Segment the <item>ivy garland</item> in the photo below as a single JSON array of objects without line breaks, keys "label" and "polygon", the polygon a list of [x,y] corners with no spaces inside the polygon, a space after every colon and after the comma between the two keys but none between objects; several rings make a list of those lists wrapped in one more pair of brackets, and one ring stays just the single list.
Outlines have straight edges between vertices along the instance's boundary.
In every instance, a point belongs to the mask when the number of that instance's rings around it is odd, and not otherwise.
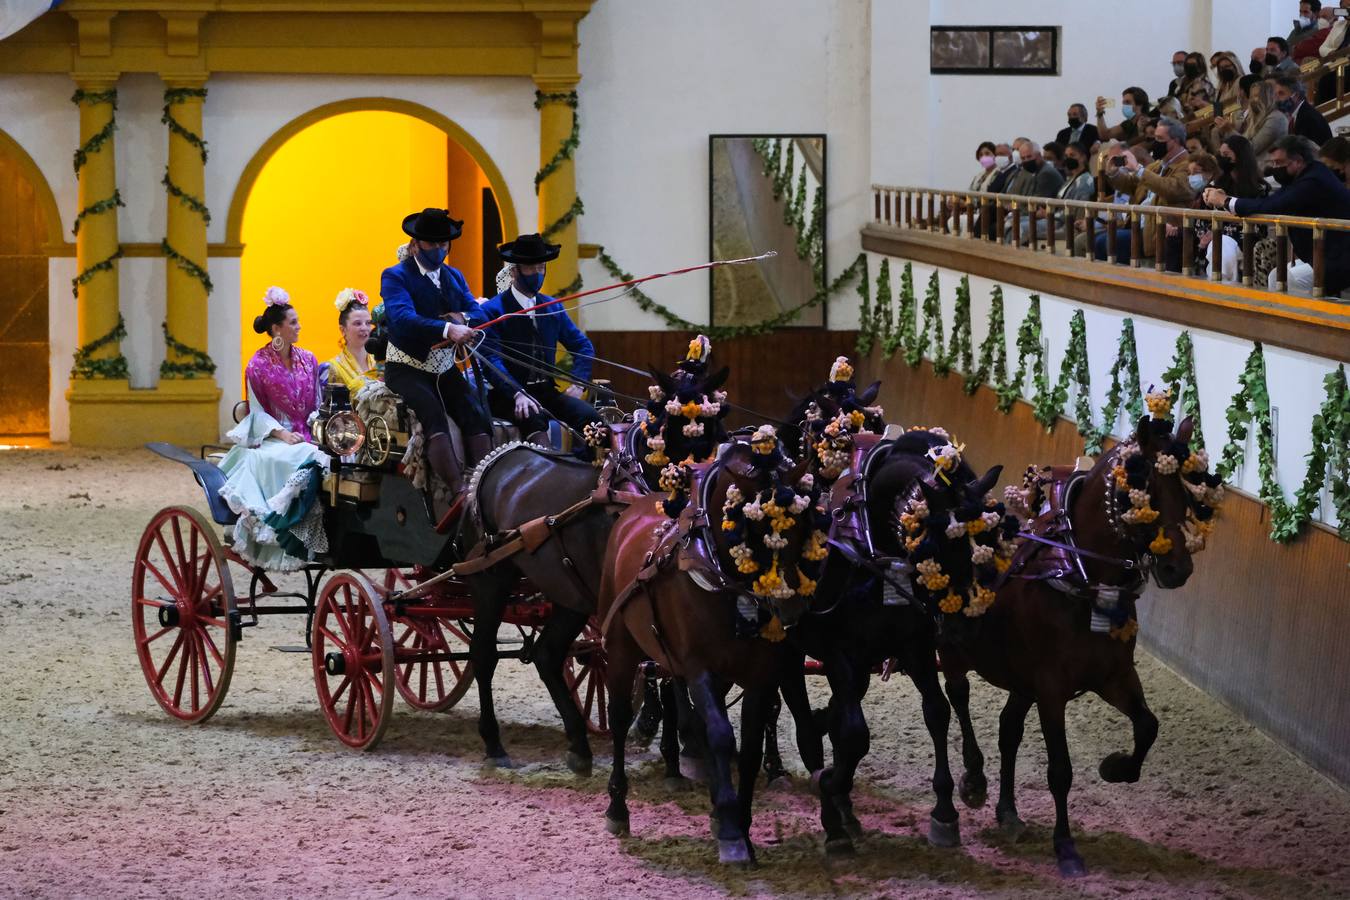
[{"label": "ivy garland", "polygon": [[168,194],[176,198],[191,210],[201,216],[205,224],[210,225],[211,217],[208,207],[199,198],[183,190],[171,180],[167,166],[161,183],[166,187]]},{"label": "ivy garland", "polygon": [[181,104],[192,98],[204,99],[207,95],[206,88],[170,88],[165,90],[163,97],[164,103],[161,122],[167,125],[171,133],[178,135],[199,151],[203,165],[208,159],[207,144],[202,137],[184,126],[173,117],[171,109],[173,105]]},{"label": "ivy garland", "polygon": [[[897,332],[890,352],[899,347],[909,348],[915,345],[917,338],[917,302],[914,290],[912,265],[907,261],[902,273],[900,297],[897,318]],[[911,355],[907,350],[904,361],[914,367],[918,362],[917,358],[911,362]]]},{"label": "ivy garland", "polygon": [[534,107],[538,110],[548,103],[563,103],[573,110],[573,121],[570,135],[560,146],[551,159],[542,166],[536,174],[534,181],[536,195],[538,195],[542,182],[566,162],[573,157],[579,145],[579,116],[577,112],[579,103],[576,91],[561,93],[544,93],[536,90]]},{"label": "ivy garland", "polygon": [[161,250],[165,257],[173,262],[190,275],[200,281],[209,295],[213,290],[213,285],[208,274],[205,269],[173,248],[165,238],[161,243]]},{"label": "ivy garland", "polygon": [[541,236],[546,242],[564,229],[584,213],[584,207],[581,197],[577,196],[574,200],[572,206],[544,230]]},{"label": "ivy garland", "polygon": [[892,341],[895,333],[893,300],[890,279],[889,260],[884,258],[879,268],[875,286],[875,305],[873,315],[876,321],[875,326],[878,332],[885,357],[889,358],[894,352]]},{"label": "ivy garland", "polygon": [[1048,432],[1052,430],[1067,401],[1071,382],[1075,387],[1075,416],[1080,434],[1086,435],[1094,431],[1092,423],[1090,379],[1084,314],[1080,308],[1073,312],[1070,322],[1070,337],[1057,381],[1053,389],[1038,395],[1033,406],[1033,413],[1038,422],[1045,426]]},{"label": "ivy garland", "polygon": [[[945,342],[943,321],[941,315],[939,275],[935,268],[929,279],[923,304],[923,326],[914,350],[920,358],[930,343],[934,349],[933,368],[938,377],[945,378],[950,371],[950,360],[946,358],[944,347]],[[907,361],[913,355],[907,350]],[[910,365],[917,365],[917,360]]]},{"label": "ivy garland", "polygon": [[1028,367],[1028,359],[1034,357],[1034,362],[1031,368],[1032,380],[1034,390],[1033,397],[1040,398],[1049,388],[1044,351],[1041,341],[1042,329],[1039,294],[1032,294],[1030,298],[1030,307],[1018,330],[1016,345],[1018,353],[1018,367],[1013,377],[996,389],[998,396],[997,408],[1000,413],[1009,413],[1013,403],[1021,393]]},{"label": "ivy garland", "polygon": [[120,207],[125,208],[125,204],[120,195],[120,191],[115,188],[112,195],[94,203],[78,212],[73,223],[72,230],[72,235],[78,235],[83,220],[87,217],[99,214]]},{"label": "ivy garland", "polygon": [[217,366],[208,354],[180,342],[173,337],[165,320],[162,327],[167,349],[181,357],[186,361],[172,362],[166,359],[160,364],[160,377],[167,378],[180,377],[190,379],[202,375],[213,375]]},{"label": "ivy garland", "polygon": [[1198,389],[1193,357],[1193,347],[1190,333],[1184,330],[1178,337],[1172,362],[1168,369],[1163,372],[1161,377],[1170,387],[1172,395],[1177,398],[1177,416],[1179,420],[1188,416],[1192,418],[1193,426],[1191,445],[1201,449],[1205,447],[1201,423]]},{"label": "ivy garland", "polygon": [[[1085,437],[1085,454],[1095,456],[1101,453],[1104,441],[1117,421],[1123,404],[1133,422],[1143,416],[1144,406],[1132,318],[1127,317],[1123,319],[1117,354],[1110,371],[1111,383],[1103,409],[1101,426],[1084,433],[1080,423],[1079,429]],[[1126,385],[1131,389],[1128,395],[1123,395]]]},{"label": "ivy garland", "polygon": [[74,171],[77,176],[91,155],[99,151],[111,138],[116,129],[117,91],[115,88],[105,91],[92,92],[77,88],[70,100],[77,105],[86,104],[90,105],[109,104],[112,108],[112,114],[107,124],[87,140],[75,151],[73,160]]},{"label": "ivy garland", "polygon": [[71,377],[88,379],[97,378],[124,379],[128,377],[128,364],[126,358],[119,353],[114,357],[103,359],[93,359],[91,355],[106,345],[117,343],[128,336],[124,319],[119,313],[117,324],[110,332],[77,348],[74,355]]},{"label": "ivy garland", "polygon": [[988,332],[981,346],[978,367],[972,372],[968,371],[962,387],[966,394],[973,395],[980,385],[990,381],[996,391],[1000,391],[1007,382],[1007,363],[1004,306],[1001,286],[994,285],[992,295]]},{"label": "ivy garland", "polygon": [[958,285],[950,341],[945,359],[949,366],[957,366],[960,372],[968,376],[972,370],[972,343],[969,277],[963,275]]},{"label": "ivy garland", "polygon": [[87,268],[72,279],[72,294],[78,302],[78,291],[79,287],[91,281],[99,272],[110,271],[114,269],[114,263],[125,255],[123,250],[120,246],[117,250],[107,258],[92,265]]}]

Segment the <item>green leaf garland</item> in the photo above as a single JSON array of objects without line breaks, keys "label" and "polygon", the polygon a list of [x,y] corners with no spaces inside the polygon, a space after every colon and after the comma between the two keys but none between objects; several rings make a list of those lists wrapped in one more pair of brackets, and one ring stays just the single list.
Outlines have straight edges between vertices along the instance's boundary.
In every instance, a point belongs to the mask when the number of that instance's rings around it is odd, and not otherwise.
[{"label": "green leaf garland", "polygon": [[1168,369],[1163,372],[1161,377],[1170,387],[1175,404],[1175,417],[1178,422],[1188,416],[1193,419],[1193,435],[1191,443],[1198,448],[1204,448],[1204,442],[1200,413],[1198,389],[1193,357],[1193,348],[1190,333],[1184,330],[1178,337],[1172,362]]},{"label": "green leaf garland", "polygon": [[1010,412],[1013,403],[1021,394],[1028,367],[1028,359],[1034,359],[1031,370],[1033,388],[1032,397],[1041,397],[1049,388],[1044,351],[1041,343],[1042,331],[1039,294],[1032,294],[1030,298],[1030,307],[1019,328],[1016,343],[1018,354],[1018,365],[1015,375],[998,390],[997,410],[1004,413]]},{"label": "green leaf garland", "polygon": [[964,274],[958,283],[951,334],[946,356],[948,364],[957,367],[965,376],[972,372],[972,342],[969,277]]},{"label": "green leaf garland", "polygon": [[1007,382],[1007,363],[1004,304],[1001,286],[994,285],[992,293],[988,332],[981,345],[978,365],[973,373],[968,371],[963,383],[963,389],[967,395],[973,395],[980,385],[990,381],[996,391],[1001,391]]},{"label": "green leaf garland", "polygon": [[172,107],[185,102],[191,98],[205,98],[208,91],[204,88],[170,88],[165,90],[163,97],[164,101],[161,122],[167,125],[171,133],[178,135],[199,151],[203,165],[208,161],[208,147],[202,136],[183,126],[172,114]]},{"label": "green leaf garland", "polygon": [[204,268],[179,252],[169,244],[168,240],[164,239],[161,243],[161,252],[181,269],[200,281],[208,295],[213,291],[213,285],[209,276]]},{"label": "green leaf garland", "polygon": [[1103,409],[1101,426],[1085,433],[1080,425],[1079,429],[1086,441],[1084,454],[1094,456],[1101,453],[1104,440],[1118,420],[1123,404],[1133,422],[1142,416],[1144,408],[1138,364],[1133,323],[1131,318],[1127,317],[1122,320],[1122,329],[1118,341],[1118,351],[1110,371],[1111,383]]},{"label": "green leaf garland", "polygon": [[1076,388],[1075,399],[1075,416],[1080,434],[1086,435],[1093,432],[1091,407],[1090,381],[1084,313],[1080,308],[1073,312],[1070,322],[1070,338],[1061,366],[1059,376],[1053,389],[1038,394],[1033,403],[1033,413],[1038,422],[1046,427],[1047,432],[1052,430],[1067,402],[1071,383]]},{"label": "green leaf garland", "polygon": [[893,300],[890,279],[889,259],[884,257],[880,265],[874,288],[875,299],[874,306],[876,320],[874,327],[885,357],[889,359],[894,353],[893,337],[895,333]]},{"label": "green leaf garland", "polygon": [[123,379],[128,377],[128,362],[121,353],[105,359],[92,359],[92,354],[110,344],[115,344],[128,336],[123,317],[119,314],[117,324],[110,332],[83,345],[75,351],[71,373],[71,378],[91,379],[96,378]]},{"label": "green leaf garland", "polygon": [[182,343],[173,337],[165,320],[162,327],[167,349],[178,355],[183,361],[172,362],[167,358],[161,363],[159,375],[163,378],[183,378],[190,379],[200,376],[211,376],[215,371],[216,365],[207,353]]},{"label": "green leaf garland", "polygon": [[534,106],[537,110],[550,103],[561,103],[570,107],[573,112],[571,132],[550,160],[543,165],[536,174],[534,181],[536,195],[538,195],[542,182],[568,160],[572,159],[579,144],[579,116],[577,112],[579,103],[576,91],[560,93],[547,93],[536,91]]}]

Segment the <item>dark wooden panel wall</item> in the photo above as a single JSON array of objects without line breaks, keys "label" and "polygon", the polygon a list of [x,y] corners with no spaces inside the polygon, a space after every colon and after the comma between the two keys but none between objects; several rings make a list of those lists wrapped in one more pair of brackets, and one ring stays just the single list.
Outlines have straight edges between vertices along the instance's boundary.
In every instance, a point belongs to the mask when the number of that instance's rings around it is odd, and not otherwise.
[{"label": "dark wooden panel wall", "polygon": [[[832,362],[839,354],[853,358],[857,332],[814,329],[783,329],[764,335],[713,342],[713,367],[730,366],[730,376],[726,386],[730,401],[760,415],[734,410],[728,418],[733,428],[785,416],[794,404],[794,400],[827,379]],[[598,357],[641,369],[652,367],[668,372],[684,357],[693,333],[666,331],[590,332]],[[652,378],[629,373],[597,361],[593,376],[610,379],[616,392],[646,399]]]},{"label": "dark wooden panel wall", "polygon": [[[1311,527],[1291,546],[1271,542],[1265,507],[1255,499],[1230,491],[1208,549],[1195,557],[1195,573],[1183,588],[1166,592],[1151,587],[1140,604],[1141,638],[1145,647],[1194,684],[1212,694],[1339,783],[1350,785],[1350,634],[1350,545],[1325,528]],[[898,359],[883,361],[874,355],[862,368],[867,379],[883,379],[881,398],[890,421],[908,425],[942,425],[967,446],[967,457],[978,470],[997,463],[1005,465],[1003,484],[1018,482],[1028,463],[1070,464],[1084,445],[1072,423],[1061,421],[1050,435],[1032,417],[1029,405],[1019,401],[1008,416],[996,412],[994,392],[983,387],[971,398],[962,393],[960,376],[937,379],[926,362],[914,370]],[[1165,712],[1160,740],[1166,740]]]}]

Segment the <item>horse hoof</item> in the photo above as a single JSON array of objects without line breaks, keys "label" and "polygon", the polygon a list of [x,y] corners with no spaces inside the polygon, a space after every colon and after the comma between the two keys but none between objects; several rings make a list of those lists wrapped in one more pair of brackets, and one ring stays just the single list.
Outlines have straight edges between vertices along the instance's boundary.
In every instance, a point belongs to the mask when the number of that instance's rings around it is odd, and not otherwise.
[{"label": "horse hoof", "polygon": [[592,773],[592,757],[588,756],[583,756],[573,751],[569,751],[565,754],[564,761],[567,768],[576,775],[583,777],[589,777]]},{"label": "horse hoof", "polygon": [[1104,758],[1099,767],[1099,773],[1102,779],[1109,783],[1136,783],[1140,776],[1140,769],[1135,763],[1131,755],[1120,752],[1113,752]]},{"label": "horse hoof", "polygon": [[1086,867],[1072,840],[1061,842],[1056,842],[1055,850],[1057,858],[1058,871],[1062,877],[1069,878],[1084,877],[1087,873]]},{"label": "horse hoof", "polygon": [[490,756],[485,758],[484,763],[484,767],[488,769],[512,770],[518,768],[508,755],[504,754],[499,756]]},{"label": "horse hoof", "polygon": [[707,781],[706,769],[702,759],[682,754],[679,757],[680,774],[692,781],[702,783]]},{"label": "horse hoof", "polygon": [[862,839],[865,833],[863,827],[854,812],[851,800],[848,796],[835,796],[834,803],[842,820],[843,827],[850,837],[856,841]]},{"label": "horse hoof", "polygon": [[666,776],[664,779],[664,786],[667,791],[674,792],[686,792],[692,788],[692,782],[688,779],[681,775],[676,776]]},{"label": "horse hoof", "polygon": [[1026,824],[1015,813],[1009,816],[1000,817],[998,821],[999,827],[1004,837],[1011,842],[1017,842],[1023,837],[1026,831]]},{"label": "horse hoof", "polygon": [[629,819],[615,819],[606,814],[605,821],[605,825],[606,831],[612,835],[623,837],[630,834]]},{"label": "horse hoof", "polygon": [[821,783],[829,769],[821,769],[811,772],[808,784],[811,794],[816,797],[821,797]]},{"label": "horse hoof", "polygon": [[959,819],[949,823],[943,823],[935,817],[930,817],[929,842],[934,846],[947,848],[960,846],[961,842],[959,826]]},{"label": "horse hoof", "polygon": [[718,843],[719,863],[734,865],[750,865],[753,861],[753,857],[749,849],[747,841],[743,839],[733,839],[729,840],[719,839]]},{"label": "horse hoof", "polygon": [[966,772],[961,777],[959,785],[959,796],[965,806],[972,809],[982,808],[987,803],[987,780],[982,773]]},{"label": "horse hoof", "polygon": [[856,850],[853,841],[850,837],[844,836],[835,838],[827,839],[825,843],[825,852],[827,856],[832,858],[849,857],[856,855]]}]

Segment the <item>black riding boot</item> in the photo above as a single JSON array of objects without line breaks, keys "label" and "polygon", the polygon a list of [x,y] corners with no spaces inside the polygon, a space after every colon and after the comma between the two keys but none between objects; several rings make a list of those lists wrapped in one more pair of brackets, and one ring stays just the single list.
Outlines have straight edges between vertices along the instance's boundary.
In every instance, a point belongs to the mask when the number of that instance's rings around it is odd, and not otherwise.
[{"label": "black riding boot", "polygon": [[476,434],[465,436],[465,452],[468,468],[472,469],[492,451],[492,436],[488,434]]},{"label": "black riding boot", "polygon": [[451,493],[450,506],[438,522],[437,528],[438,532],[444,532],[453,524],[462,510],[465,496],[461,466],[455,455],[450,437],[447,433],[437,433],[428,439],[426,445],[426,457],[432,471],[448,485]]}]

